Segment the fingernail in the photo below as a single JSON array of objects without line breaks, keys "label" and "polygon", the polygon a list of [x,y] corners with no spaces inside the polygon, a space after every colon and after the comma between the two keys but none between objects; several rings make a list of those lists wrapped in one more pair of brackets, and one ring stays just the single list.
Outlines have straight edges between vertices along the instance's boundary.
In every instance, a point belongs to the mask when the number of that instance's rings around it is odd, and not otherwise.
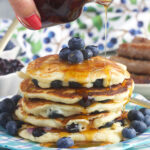
[{"label": "fingernail", "polygon": [[[32,16],[24,18],[21,19],[23,22],[25,21],[25,22],[27,22],[29,26],[32,27],[34,30],[38,30],[41,29],[42,26],[42,23],[41,23],[40,17],[37,15],[35,14],[32,15]],[[23,20],[24,20],[24,21]]]}]

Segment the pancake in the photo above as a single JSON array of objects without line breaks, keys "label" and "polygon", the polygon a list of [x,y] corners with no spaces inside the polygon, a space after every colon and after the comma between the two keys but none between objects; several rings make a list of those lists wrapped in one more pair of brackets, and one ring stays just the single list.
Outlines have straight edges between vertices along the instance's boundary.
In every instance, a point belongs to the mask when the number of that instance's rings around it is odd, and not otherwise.
[{"label": "pancake", "polygon": [[75,82],[79,83],[84,87],[88,88],[93,87],[93,83],[98,79],[102,79],[103,83],[101,84],[105,87],[109,87],[109,86],[121,83],[126,79],[130,78],[130,76],[126,69],[124,65],[114,62],[100,56],[92,57],[91,59],[83,61],[82,63],[78,64],[70,64],[66,61],[62,61],[60,60],[58,55],[47,55],[49,56],[42,57],[35,60],[30,63],[27,67],[26,71],[26,75],[33,79],[36,79],[38,82],[38,86],[42,88],[50,88],[51,86],[51,82],[57,80],[58,80],[62,81],[63,85],[64,86],[68,86],[70,81],[71,82]]},{"label": "pancake", "polygon": [[106,123],[114,120],[119,117],[122,113],[122,111],[121,110],[117,112],[104,112],[99,114],[87,115],[78,115],[66,118],[53,119],[51,118],[40,117],[29,114],[24,111],[21,105],[16,109],[15,114],[18,119],[22,121],[36,126],[43,127],[47,127],[61,129],[65,129],[72,125],[73,124],[77,124],[78,126],[79,131],[83,131],[88,129],[91,128],[97,129],[98,128],[105,125]]},{"label": "pancake", "polygon": [[114,123],[112,127],[100,129],[93,129],[81,132],[75,133],[69,133],[62,130],[45,129],[45,134],[39,137],[34,137],[32,134],[33,129],[36,128],[35,126],[25,125],[19,130],[19,136],[25,139],[31,140],[32,141],[41,143],[56,142],[61,138],[64,137],[70,137],[76,142],[82,141],[91,142],[91,141],[96,142],[104,142],[117,143],[123,140],[122,133],[123,128],[124,128],[121,124],[117,122],[118,123]]},{"label": "pancake", "polygon": [[67,104],[73,104],[78,102],[84,98],[90,96],[90,98],[92,98],[96,101],[101,101],[105,100],[112,99],[116,101],[119,101],[128,97],[131,96],[134,86],[133,80],[131,79],[127,79],[123,81],[123,83],[116,85],[114,85],[109,88],[100,88],[102,89],[96,88],[81,88],[75,89],[71,88],[49,89],[44,89],[37,87],[32,83],[31,79],[27,79],[23,81],[20,86],[20,89],[23,95],[28,98],[38,98],[48,100],[55,102],[59,102]]},{"label": "pancake", "polygon": [[96,102],[87,107],[83,107],[78,104],[72,105],[67,105],[59,103],[56,103],[44,100],[38,99],[27,99],[23,98],[21,102],[22,102],[22,104],[24,111],[35,116],[41,116],[46,118],[50,116],[54,113],[60,114],[60,115],[64,117],[68,117],[73,115],[86,114],[92,114],[90,113],[100,112],[109,111],[114,112],[123,109],[126,103],[128,103],[128,99],[125,99],[119,102],[115,102],[114,100],[108,100],[100,102]]}]

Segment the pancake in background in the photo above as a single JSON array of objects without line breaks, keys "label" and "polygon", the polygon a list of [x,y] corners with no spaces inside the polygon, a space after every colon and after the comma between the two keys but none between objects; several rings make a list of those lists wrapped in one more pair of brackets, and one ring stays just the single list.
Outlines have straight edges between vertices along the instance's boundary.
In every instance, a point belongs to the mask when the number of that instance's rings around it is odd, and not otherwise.
[{"label": "pancake in background", "polygon": [[109,88],[100,88],[102,89],[96,88],[88,88],[90,89],[84,88],[80,88],[76,89],[70,88],[52,89],[42,89],[37,87],[32,83],[31,79],[27,79],[23,81],[20,86],[20,89],[23,95],[28,98],[38,98],[48,100],[55,102],[59,102],[67,104],[73,104],[78,102],[84,98],[86,97],[87,99],[90,95],[90,98],[92,98],[96,101],[102,101],[112,99],[116,101],[119,101],[128,97],[130,97],[134,87],[134,84],[132,79],[127,79],[123,81],[123,83],[116,85],[114,85]]},{"label": "pancake in background", "polygon": [[102,112],[107,111],[115,112],[124,108],[125,104],[128,103],[128,99],[121,100],[120,102],[115,102],[115,100],[106,100],[104,101],[91,103],[91,105],[87,107],[82,107],[81,105],[77,104],[71,105],[67,105],[59,103],[56,103],[44,100],[38,99],[27,99],[23,98],[21,102],[22,102],[22,106],[25,112],[26,112],[35,116],[39,116],[47,118],[48,117],[53,115],[54,113],[60,116],[64,117],[68,117],[73,115],[86,114],[98,113]]},{"label": "pancake in background", "polygon": [[122,113],[122,111],[121,110],[117,112],[103,112],[98,114],[88,115],[78,115],[65,118],[60,118],[54,119],[50,118],[40,117],[29,114],[24,111],[21,105],[16,109],[15,113],[16,117],[20,120],[26,123],[28,123],[36,126],[43,127],[47,127],[61,129],[66,129],[75,124],[75,125],[77,124],[79,131],[83,131],[88,129],[91,128],[96,128],[96,129],[100,127],[105,125],[108,122],[110,122],[114,120],[119,117]]},{"label": "pancake in background", "polygon": [[104,87],[108,87],[117,84],[121,83],[126,79],[130,78],[130,76],[126,69],[124,65],[117,63],[114,62],[100,56],[92,57],[91,59],[87,60],[86,60],[80,64],[72,64],[72,65],[67,62],[63,61],[60,60],[58,55],[50,55],[48,56],[42,57],[35,60],[30,63],[29,64],[26,71],[27,76],[38,81],[38,86],[42,88],[50,88],[51,86],[51,82],[58,80],[62,81],[64,87],[65,86],[69,86],[69,82],[74,82],[79,83],[84,87],[88,88],[93,87],[93,83],[99,78],[102,82],[102,86]]}]

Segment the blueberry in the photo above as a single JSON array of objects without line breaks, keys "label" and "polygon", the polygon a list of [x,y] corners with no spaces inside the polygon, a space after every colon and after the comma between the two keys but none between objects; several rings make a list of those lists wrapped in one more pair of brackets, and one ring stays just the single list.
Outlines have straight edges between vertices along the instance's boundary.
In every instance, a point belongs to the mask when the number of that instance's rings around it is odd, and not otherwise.
[{"label": "blueberry", "polygon": [[0,124],[4,129],[6,126],[7,122],[12,120],[12,118],[11,114],[7,113],[8,112],[4,112],[0,114]]},{"label": "blueberry", "polygon": [[112,126],[114,123],[114,121],[112,121],[107,123],[103,126],[99,127],[99,129],[103,128],[107,128]]},{"label": "blueberry", "polygon": [[44,38],[44,43],[47,44],[51,42],[50,38],[49,37],[45,37],[47,38]]},{"label": "blueberry", "polygon": [[121,0],[121,3],[125,4],[126,2],[126,0]]},{"label": "blueberry", "polygon": [[81,63],[84,59],[82,52],[79,50],[75,50],[71,52],[70,52],[68,56],[68,61],[70,64],[74,64]]},{"label": "blueberry", "polygon": [[103,44],[99,44],[98,46],[99,50],[104,50],[104,45]]},{"label": "blueberry", "polygon": [[102,88],[103,86],[103,79],[98,79],[93,83],[93,87],[96,88]]},{"label": "blueberry", "polygon": [[131,127],[133,127],[136,131],[140,133],[144,132],[147,128],[147,126],[144,122],[136,120],[135,120],[131,122]]},{"label": "blueberry", "polygon": [[146,115],[144,119],[144,121],[149,128],[150,125],[150,116],[148,115]]},{"label": "blueberry", "polygon": [[49,115],[49,118],[54,119],[59,118],[63,118],[64,116],[56,111],[52,111]]},{"label": "blueberry", "polygon": [[13,42],[11,41],[9,41],[5,48],[5,50],[10,50],[14,48],[15,46]]},{"label": "blueberry", "polygon": [[136,35],[136,30],[135,29],[131,29],[130,31],[129,29],[130,34],[132,35]]},{"label": "blueberry", "polygon": [[141,108],[140,111],[141,113],[142,111],[143,115],[150,115],[150,109],[145,108]]},{"label": "blueberry", "polygon": [[15,104],[11,99],[7,98],[5,99],[1,102],[0,103],[0,112],[6,112],[10,113],[14,112],[15,108],[16,108],[15,105]]},{"label": "blueberry", "polygon": [[145,12],[149,10],[149,8],[148,7],[144,7],[142,11]]},{"label": "blueberry", "polygon": [[72,50],[79,49],[79,50],[84,48],[85,44],[83,40],[81,38],[77,37],[73,37],[73,38],[69,40],[68,44],[70,49]]},{"label": "blueberry", "polygon": [[84,59],[88,59],[92,57],[93,55],[93,51],[92,53],[91,49],[86,49],[82,51],[84,58]]},{"label": "blueberry", "polygon": [[114,44],[118,43],[117,42],[117,39],[115,38],[111,38],[110,42]]},{"label": "blueberry", "polygon": [[88,96],[87,97],[83,97],[82,100],[79,101],[79,104],[84,107],[87,107],[91,105],[92,103],[93,105],[94,99],[92,97]]},{"label": "blueberry", "polygon": [[80,84],[80,83],[72,81],[69,82],[69,87],[72,88],[79,88],[83,86]]},{"label": "blueberry", "polygon": [[131,128],[124,128],[122,132],[123,137],[126,138],[130,139],[135,137],[136,136],[136,132],[135,129]]},{"label": "blueberry", "polygon": [[88,46],[84,49],[89,49],[93,52],[93,56],[97,56],[99,54],[99,50],[97,46],[91,45]]},{"label": "blueberry", "polygon": [[107,43],[107,47],[110,48],[112,48],[114,45],[111,41]]},{"label": "blueberry", "polygon": [[68,60],[68,56],[71,51],[70,49],[66,47],[67,48],[64,48],[60,51],[59,56],[60,59],[68,61],[66,60]]},{"label": "blueberry", "polygon": [[80,132],[79,131],[79,125],[74,123],[73,123],[70,125],[66,126],[66,128],[67,132],[72,133]]},{"label": "blueberry", "polygon": [[7,121],[6,128],[6,129],[8,133],[9,134],[14,136],[17,135],[18,128],[17,125],[16,121],[9,121],[8,123]]},{"label": "blueberry", "polygon": [[37,87],[39,87],[38,82],[38,80],[34,79],[32,79],[33,84]]},{"label": "blueberry", "polygon": [[16,95],[11,98],[11,99],[15,104],[16,106],[18,102],[22,97],[21,95],[20,95]]},{"label": "blueberry", "polygon": [[32,135],[35,137],[39,137],[45,134],[45,131],[41,128],[36,128],[32,131]]},{"label": "blueberry", "polygon": [[58,148],[68,148],[74,145],[74,141],[69,137],[64,137],[60,139],[59,139],[56,144]]},{"label": "blueberry", "polygon": [[128,119],[131,121],[136,120],[140,120],[140,121],[144,120],[144,116],[140,111],[136,110],[133,110],[129,111],[128,115]]},{"label": "blueberry", "polygon": [[57,89],[62,87],[62,81],[58,80],[55,80],[51,82],[51,88]]},{"label": "blueberry", "polygon": [[16,121],[18,130],[20,128],[21,128],[24,123],[23,121],[17,120]]}]

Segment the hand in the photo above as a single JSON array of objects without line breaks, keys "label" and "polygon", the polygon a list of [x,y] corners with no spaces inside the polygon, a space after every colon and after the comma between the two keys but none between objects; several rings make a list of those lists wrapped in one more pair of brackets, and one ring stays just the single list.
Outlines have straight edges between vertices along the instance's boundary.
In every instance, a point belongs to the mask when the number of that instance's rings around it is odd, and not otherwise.
[{"label": "hand", "polygon": [[34,0],[9,0],[9,1],[13,8],[16,14],[16,16],[18,19],[25,27],[36,30],[41,29],[42,26],[40,16],[37,10],[36,6],[34,2]]}]

